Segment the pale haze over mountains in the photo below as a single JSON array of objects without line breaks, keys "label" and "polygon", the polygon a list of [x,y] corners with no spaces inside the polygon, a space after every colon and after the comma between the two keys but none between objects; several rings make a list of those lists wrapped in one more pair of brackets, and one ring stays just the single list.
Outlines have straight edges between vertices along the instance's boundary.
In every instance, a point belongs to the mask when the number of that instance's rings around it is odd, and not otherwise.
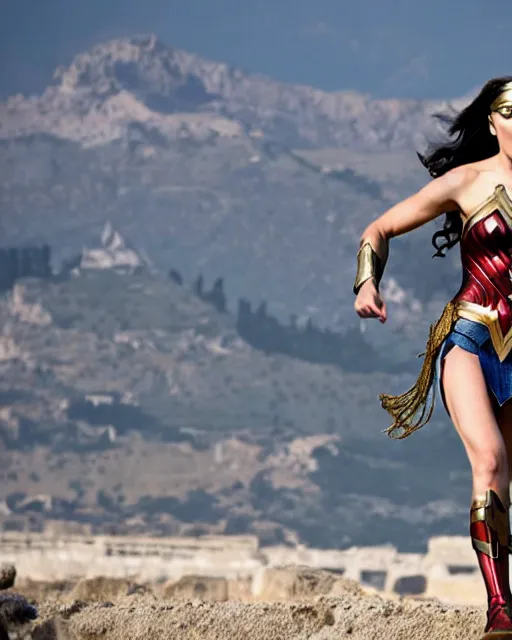
[{"label": "pale haze over mountains", "polygon": [[111,38],[149,31],[173,46],[195,52],[209,59],[222,61],[251,72],[262,73],[284,82],[307,84],[330,91],[353,89],[376,97],[423,98],[451,98],[473,90],[491,77],[509,73],[512,48],[509,32],[512,15],[512,5],[494,0],[468,0],[464,3],[435,0],[428,2],[411,2],[407,0],[362,0],[358,2],[295,0],[262,0],[255,2],[236,0],[190,0],[186,2],[155,0],[111,0],[107,3],[97,0],[82,2],[78,0],[3,0],[0,27],[0,59],[9,63],[0,65],[0,99],[18,92],[39,92],[48,84],[55,66],[69,63],[77,52]]}]

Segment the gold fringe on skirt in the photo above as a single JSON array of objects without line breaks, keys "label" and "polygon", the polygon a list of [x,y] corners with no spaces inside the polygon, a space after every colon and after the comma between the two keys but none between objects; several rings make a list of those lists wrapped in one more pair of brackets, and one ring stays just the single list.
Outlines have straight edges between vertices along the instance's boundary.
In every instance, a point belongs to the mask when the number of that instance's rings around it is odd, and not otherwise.
[{"label": "gold fringe on skirt", "polygon": [[393,396],[386,394],[379,394],[382,407],[395,419],[394,423],[384,431],[393,439],[403,439],[426,424],[430,420],[435,404],[435,389],[432,389],[435,376],[436,359],[441,345],[451,330],[457,316],[454,302],[450,301],[445,307],[439,319],[430,326],[429,335],[425,351],[417,357],[424,356],[423,364],[416,383],[406,392],[398,396]]}]

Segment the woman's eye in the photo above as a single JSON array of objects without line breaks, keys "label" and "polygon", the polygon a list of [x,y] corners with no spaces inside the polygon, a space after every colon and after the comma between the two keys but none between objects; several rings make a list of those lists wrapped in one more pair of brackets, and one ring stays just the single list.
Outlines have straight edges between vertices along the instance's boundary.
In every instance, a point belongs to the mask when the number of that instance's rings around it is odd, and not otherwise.
[{"label": "woman's eye", "polygon": [[508,107],[500,109],[499,113],[505,118],[508,119],[512,117],[512,107]]}]

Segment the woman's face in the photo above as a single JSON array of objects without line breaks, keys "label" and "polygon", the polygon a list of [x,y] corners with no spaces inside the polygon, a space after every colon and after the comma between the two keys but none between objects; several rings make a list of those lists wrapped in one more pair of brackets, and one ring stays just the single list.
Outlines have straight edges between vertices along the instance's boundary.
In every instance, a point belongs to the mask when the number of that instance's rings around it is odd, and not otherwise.
[{"label": "woman's face", "polygon": [[505,152],[507,156],[512,157],[512,101],[499,106],[496,110],[491,113],[491,132],[495,131],[501,150]]}]

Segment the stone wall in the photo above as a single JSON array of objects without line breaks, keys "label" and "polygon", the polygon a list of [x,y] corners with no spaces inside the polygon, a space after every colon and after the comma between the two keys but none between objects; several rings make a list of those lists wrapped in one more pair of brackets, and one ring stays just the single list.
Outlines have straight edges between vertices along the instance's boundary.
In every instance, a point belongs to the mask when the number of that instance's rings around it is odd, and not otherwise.
[{"label": "stone wall", "polygon": [[477,604],[485,600],[485,593],[469,538],[461,537],[440,537],[431,539],[427,554],[400,553],[393,547],[351,548],[343,551],[312,549],[303,547],[289,548],[284,546],[259,548],[257,538],[250,536],[209,536],[201,538],[161,538],[108,536],[62,535],[10,532],[5,532],[0,535],[2,561],[15,564],[21,577],[36,580],[62,580],[79,577],[91,578],[99,575],[120,578],[128,577],[141,581],[155,581],[178,580],[184,576],[206,576],[237,580],[250,580],[252,597],[259,598],[264,596],[267,572],[273,568],[285,566],[303,566],[327,570],[387,593],[410,594],[427,597],[437,597],[446,602],[457,604]]}]

